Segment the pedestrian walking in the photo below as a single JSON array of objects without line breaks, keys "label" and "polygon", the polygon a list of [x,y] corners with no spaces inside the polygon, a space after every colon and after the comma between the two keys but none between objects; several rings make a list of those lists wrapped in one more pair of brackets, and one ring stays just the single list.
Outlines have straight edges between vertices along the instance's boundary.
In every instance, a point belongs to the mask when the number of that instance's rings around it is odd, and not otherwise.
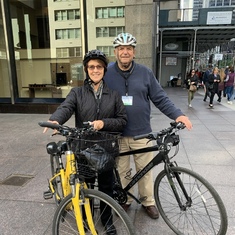
[{"label": "pedestrian walking", "polygon": [[195,72],[195,69],[191,69],[188,77],[187,80],[188,97],[188,106],[191,107],[192,107],[191,103],[194,97],[194,95],[197,90],[198,81],[198,77]]},{"label": "pedestrian walking", "polygon": [[218,73],[219,71],[217,67],[214,67],[212,72],[213,73],[209,75],[208,82],[208,90],[211,94],[210,95],[210,100],[209,107],[212,108],[213,108],[213,102],[214,96],[215,94],[219,95],[218,94],[219,89],[218,91],[220,81],[221,81],[220,79],[220,75]]},{"label": "pedestrian walking", "polygon": [[204,72],[203,77],[204,90],[205,94],[203,101],[205,101],[208,99],[206,98],[210,96],[208,86],[208,82],[209,76],[212,72],[212,65],[209,65],[207,70]]},{"label": "pedestrian walking", "polygon": [[235,75],[234,71],[234,67],[230,67],[230,71],[226,77],[225,84],[225,90],[227,98],[227,103],[229,104],[233,104],[232,100],[233,100],[234,83],[235,78],[234,80]]}]

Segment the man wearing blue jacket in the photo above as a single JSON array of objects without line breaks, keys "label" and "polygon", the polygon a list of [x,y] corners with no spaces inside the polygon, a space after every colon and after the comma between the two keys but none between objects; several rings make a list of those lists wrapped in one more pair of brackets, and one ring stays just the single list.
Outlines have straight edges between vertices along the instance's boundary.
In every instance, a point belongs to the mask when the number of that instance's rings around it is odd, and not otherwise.
[{"label": "man wearing blue jacket", "polygon": [[[180,109],[176,108],[158,82],[152,71],[143,65],[134,62],[136,39],[130,33],[120,33],[115,39],[113,43],[115,56],[116,56],[116,63],[109,66],[105,75],[104,80],[110,88],[118,91],[121,96],[127,112],[128,117],[128,121],[123,133],[124,138],[122,138],[120,145],[120,152],[137,149],[142,147],[146,147],[146,140],[140,140],[134,141],[133,136],[151,132],[150,116],[151,112],[150,105],[150,100],[163,113],[168,117],[179,122],[183,122],[189,130],[193,127],[188,118],[184,115]],[[159,214],[155,205],[153,190],[153,180],[152,171],[150,171],[138,182],[139,196],[146,199],[142,203],[143,208],[144,208],[149,216],[153,219],[159,218]],[[118,158],[118,167],[123,187],[124,187],[128,184],[130,177],[126,177],[127,172],[130,170],[130,156],[126,156]],[[133,155],[136,168],[136,172],[140,170],[153,158],[153,153],[145,153],[141,154]],[[127,203],[122,207],[127,211],[131,204],[132,200],[129,197]]]}]

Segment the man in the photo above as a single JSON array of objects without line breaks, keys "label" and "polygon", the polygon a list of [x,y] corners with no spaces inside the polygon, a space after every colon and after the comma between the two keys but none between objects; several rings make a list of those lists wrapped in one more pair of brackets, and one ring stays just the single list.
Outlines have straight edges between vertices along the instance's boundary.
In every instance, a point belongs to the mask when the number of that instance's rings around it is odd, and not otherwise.
[{"label": "man", "polygon": [[209,76],[212,72],[212,67],[213,66],[209,65],[207,70],[205,72],[203,76],[203,80],[205,95],[203,101],[206,101],[208,95],[209,98],[210,96],[208,87],[209,83],[208,82]]},{"label": "man", "polygon": [[[123,152],[132,149],[137,149],[151,145],[151,143],[146,144],[147,140],[142,140],[134,141],[132,137],[136,135],[145,134],[151,132],[150,117],[150,99],[156,107],[168,117],[179,122],[183,122],[189,130],[192,128],[192,124],[179,108],[178,110],[169,99],[155,77],[152,71],[143,65],[138,64],[134,62],[136,42],[135,37],[128,33],[120,33],[115,39],[113,43],[115,56],[116,56],[116,63],[109,66],[104,78],[107,84],[110,88],[118,91],[122,97],[123,102],[126,107],[128,117],[128,121],[123,133],[124,139],[123,137],[120,143],[120,150]],[[152,171],[150,171],[138,182],[139,194],[140,198],[144,199],[142,203],[143,207],[151,218],[156,219],[160,216],[155,206],[153,191],[153,180]],[[124,188],[128,183],[130,177],[125,177],[130,168],[130,156],[125,156],[118,159],[118,168],[123,186]],[[133,156],[135,161],[136,171],[138,171],[144,167],[153,157],[153,153],[145,153],[143,154],[138,154]],[[132,200],[128,197],[128,202],[122,207],[127,211],[131,204]]]}]

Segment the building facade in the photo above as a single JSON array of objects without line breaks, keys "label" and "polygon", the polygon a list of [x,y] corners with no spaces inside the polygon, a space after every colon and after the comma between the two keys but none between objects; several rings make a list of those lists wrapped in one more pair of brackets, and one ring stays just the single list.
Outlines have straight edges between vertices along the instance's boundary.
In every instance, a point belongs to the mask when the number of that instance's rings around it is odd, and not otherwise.
[{"label": "building facade", "polygon": [[[208,50],[222,44],[226,38],[227,42],[235,36],[234,21],[234,0],[178,0],[166,1],[144,0],[32,0],[0,0],[0,112],[47,113],[52,113],[55,109],[64,99],[72,87],[83,85],[84,75],[82,60],[84,55],[88,50],[101,49],[108,57],[110,62],[115,61],[112,44],[114,37],[122,32],[128,32],[134,35],[137,40],[136,56],[135,60],[149,67],[153,70],[162,86],[167,86],[169,79],[180,74],[184,76],[188,69],[195,66],[197,61],[195,58],[200,54],[209,55]],[[212,25],[207,22],[210,16],[216,16],[216,11],[223,15],[224,19],[223,24],[217,22]]]}]

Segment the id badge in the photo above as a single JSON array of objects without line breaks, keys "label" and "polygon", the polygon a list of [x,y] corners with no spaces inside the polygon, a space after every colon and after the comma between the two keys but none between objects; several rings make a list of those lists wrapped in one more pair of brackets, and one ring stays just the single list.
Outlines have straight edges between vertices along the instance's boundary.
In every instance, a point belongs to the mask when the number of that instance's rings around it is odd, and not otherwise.
[{"label": "id badge", "polygon": [[133,105],[133,96],[122,96],[122,100],[125,106],[129,106]]}]

